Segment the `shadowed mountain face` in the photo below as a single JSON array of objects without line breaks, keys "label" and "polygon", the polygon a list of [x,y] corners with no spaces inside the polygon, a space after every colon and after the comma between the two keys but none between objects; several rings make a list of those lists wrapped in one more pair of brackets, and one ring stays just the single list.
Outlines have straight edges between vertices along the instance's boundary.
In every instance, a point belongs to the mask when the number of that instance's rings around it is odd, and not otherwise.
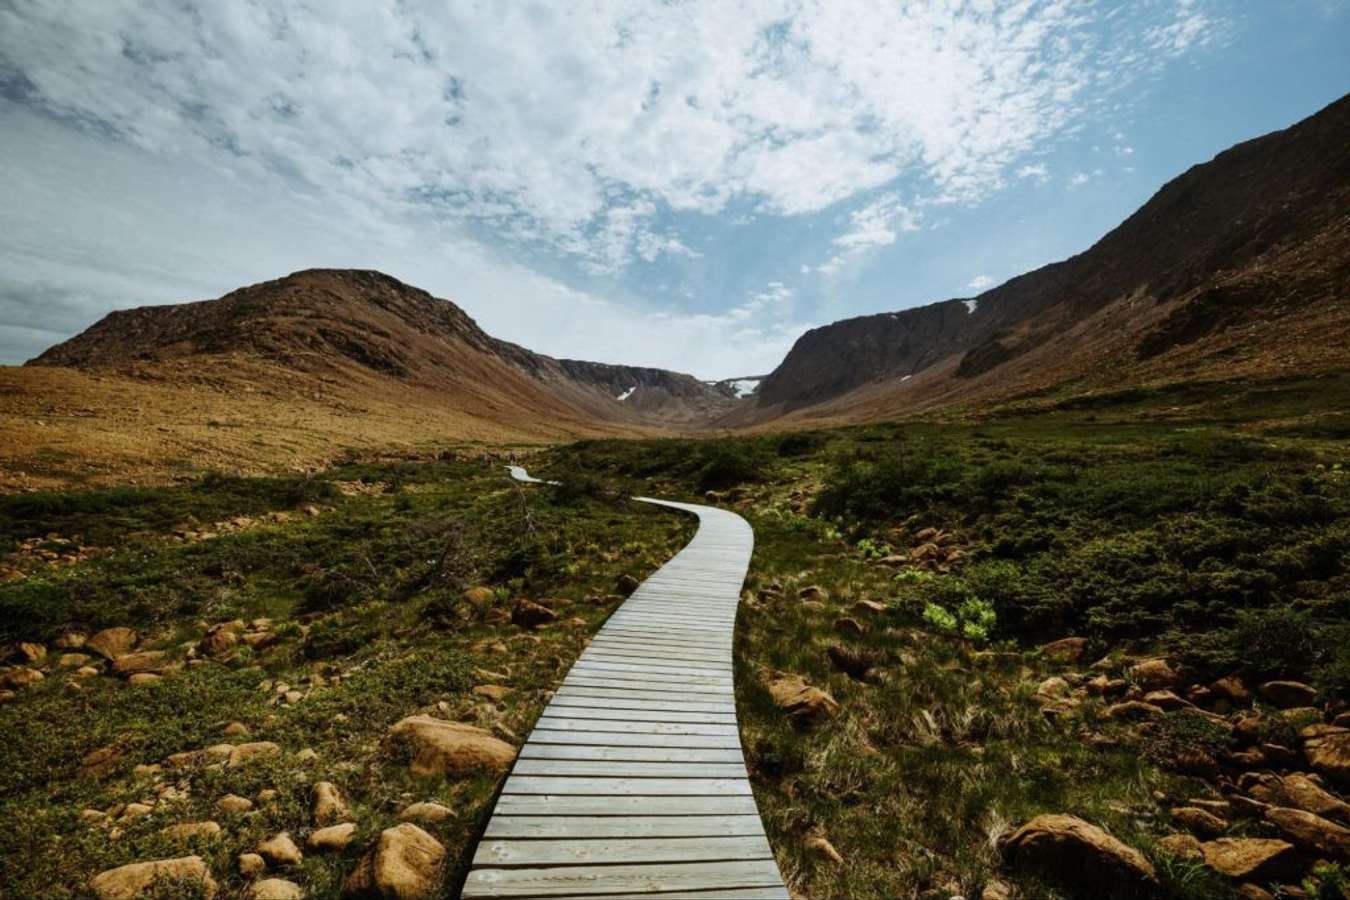
[{"label": "shadowed mountain face", "polygon": [[909,310],[840,321],[808,332],[763,382],[753,405],[734,412],[728,423],[762,422],[813,407],[852,419],[1041,390],[1066,382],[1108,383],[1192,374],[1206,367],[1266,368],[1287,337],[1313,341],[1328,365],[1341,358],[1346,336],[1344,301],[1350,275],[1350,100],[1346,97],[1289,129],[1240,144],[1166,184],[1146,205],[1084,253],[1011,280],[968,301],[951,300]]},{"label": "shadowed mountain face", "polygon": [[375,271],[309,270],[240,289],[218,299],[113,312],[83,333],[44,352],[28,365],[149,372],[164,366],[180,370],[210,357],[241,357],[264,360],[289,370],[336,378],[353,374],[461,394],[506,392],[526,415],[561,415],[572,420],[654,426],[688,425],[709,419],[734,405],[734,395],[688,375],[662,370],[555,359],[489,336],[460,307]]}]

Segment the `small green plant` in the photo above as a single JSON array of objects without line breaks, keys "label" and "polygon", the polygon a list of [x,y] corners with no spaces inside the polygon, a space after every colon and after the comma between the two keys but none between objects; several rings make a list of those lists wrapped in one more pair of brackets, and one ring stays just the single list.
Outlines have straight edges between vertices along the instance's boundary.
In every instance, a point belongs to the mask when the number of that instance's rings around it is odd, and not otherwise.
[{"label": "small green plant", "polygon": [[856,549],[863,558],[867,560],[881,559],[894,553],[894,549],[888,543],[876,541],[870,538],[863,538],[857,544]]},{"label": "small green plant", "polygon": [[923,615],[923,620],[942,632],[955,633],[958,628],[958,621],[955,615],[943,607],[935,603],[929,602],[924,606]]},{"label": "small green plant", "polygon": [[967,638],[979,642],[985,642],[990,638],[997,622],[997,617],[993,605],[986,601],[972,597],[962,603],[956,612],[961,622],[961,634]]},{"label": "small green plant", "polygon": [[1308,878],[1304,880],[1302,887],[1309,895],[1317,900],[1339,900],[1350,895],[1350,870],[1344,865],[1326,861],[1321,861],[1315,864]]}]

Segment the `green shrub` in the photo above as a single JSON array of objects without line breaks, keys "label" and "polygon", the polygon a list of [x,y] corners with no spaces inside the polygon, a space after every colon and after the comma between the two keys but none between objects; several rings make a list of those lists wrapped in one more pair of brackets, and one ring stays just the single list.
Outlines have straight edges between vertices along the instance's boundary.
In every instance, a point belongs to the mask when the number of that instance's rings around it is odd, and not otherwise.
[{"label": "green shrub", "polygon": [[761,443],[753,441],[709,441],[701,445],[698,456],[701,462],[698,477],[698,487],[702,490],[719,490],[747,483],[766,480],[771,471],[772,457],[766,447]]}]

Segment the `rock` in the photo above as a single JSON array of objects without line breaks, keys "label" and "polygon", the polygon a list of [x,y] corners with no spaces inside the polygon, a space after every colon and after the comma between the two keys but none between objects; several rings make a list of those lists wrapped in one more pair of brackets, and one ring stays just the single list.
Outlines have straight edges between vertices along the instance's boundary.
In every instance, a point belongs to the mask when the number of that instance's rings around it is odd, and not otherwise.
[{"label": "rock", "polygon": [[415,825],[405,823],[383,831],[376,844],[362,859],[344,881],[343,895],[361,897],[372,895],[397,900],[427,900],[433,896],[437,886],[439,870],[445,854],[444,848],[437,840]]},{"label": "rock", "polygon": [[1266,811],[1265,820],[1276,826],[1290,841],[1310,855],[1345,861],[1350,860],[1350,830],[1305,810],[1275,807]]},{"label": "rock", "polygon": [[820,834],[809,834],[804,841],[804,847],[809,851],[836,863],[842,864],[845,860],[842,856],[827,838]]},{"label": "rock", "polygon": [[222,734],[229,737],[245,736],[249,734],[249,728],[241,722],[235,721],[230,723],[223,729]]},{"label": "rock", "polygon": [[1036,817],[1021,827],[999,838],[999,846],[1005,860],[1013,870],[1035,873],[1047,880],[1061,883],[1072,889],[1086,890],[1094,897],[1122,898],[1152,896],[1157,887],[1154,868],[1143,854],[1113,837],[1097,826],[1070,815],[1047,814]]},{"label": "rock", "polygon": [[278,867],[300,865],[303,859],[301,851],[296,845],[288,832],[282,832],[256,845],[255,852],[264,858],[270,865]]},{"label": "rock", "polygon": [[455,817],[456,813],[450,808],[434,801],[415,802],[404,808],[399,814],[399,818],[405,821],[418,821],[432,823],[440,822]]},{"label": "rock", "polygon": [[412,743],[415,753],[409,768],[411,773],[418,776],[457,774],[476,771],[504,771],[509,768],[516,755],[515,748],[484,730],[467,724],[418,715],[405,718],[390,728],[389,737]]},{"label": "rock", "polygon": [[339,852],[346,849],[354,838],[357,827],[355,823],[348,822],[318,829],[312,832],[307,841],[307,847],[311,850],[319,852]]},{"label": "rock", "polygon": [[123,821],[132,821],[148,815],[153,812],[154,807],[146,803],[134,802],[124,805],[119,819]]},{"label": "rock", "polygon": [[289,880],[278,878],[267,878],[253,883],[244,894],[245,900],[302,900],[305,895],[303,889],[297,884]]},{"label": "rock", "polygon": [[794,722],[805,725],[818,723],[833,717],[839,710],[839,705],[829,693],[810,685],[799,675],[776,673],[770,678],[767,686],[771,699],[778,708],[785,710]]},{"label": "rock", "polygon": [[1218,872],[1235,879],[1268,882],[1296,875],[1300,869],[1301,861],[1293,845],[1283,840],[1252,838],[1221,838],[1201,844],[1206,864]]},{"label": "rock", "polygon": [[294,756],[295,761],[302,764],[306,764],[317,761],[319,757],[317,751],[311,748],[306,747],[296,752]]},{"label": "rock", "polygon": [[251,878],[264,872],[266,868],[266,862],[261,855],[250,852],[239,854],[237,865],[240,875],[246,878]]},{"label": "rock", "polygon": [[1076,662],[1082,657],[1088,642],[1088,638],[1076,637],[1068,637],[1043,645],[1040,649],[1041,654],[1047,659],[1061,663],[1071,663]]},{"label": "rock", "polygon": [[75,630],[68,630],[57,637],[53,643],[56,649],[67,651],[77,651],[85,648],[88,641],[87,635],[83,632]]},{"label": "rock", "polygon": [[18,662],[26,664],[34,664],[39,662],[47,656],[47,649],[44,645],[35,642],[21,641],[14,645],[13,658]]},{"label": "rock", "polygon": [[214,628],[198,643],[198,651],[212,658],[222,657],[234,651],[240,642],[239,636],[232,630]]},{"label": "rock", "polygon": [[1252,694],[1237,676],[1229,676],[1215,681],[1209,686],[1215,694],[1226,699],[1239,706],[1244,706],[1250,703],[1252,699]]},{"label": "rock", "polygon": [[1086,683],[1085,688],[1090,694],[1104,698],[1117,697],[1124,694],[1130,685],[1123,679],[1113,679],[1105,674],[1100,674]]},{"label": "rock", "polygon": [[1178,824],[1196,833],[1206,837],[1213,838],[1222,834],[1229,828],[1230,823],[1209,811],[1196,807],[1188,806],[1172,808],[1169,813]]},{"label": "rock", "polygon": [[628,597],[640,587],[640,582],[634,577],[628,574],[623,574],[618,577],[615,584],[616,592],[623,597]]},{"label": "rock", "polygon": [[1317,692],[1314,688],[1302,683],[1291,681],[1272,681],[1261,684],[1258,688],[1258,693],[1265,699],[1276,706],[1283,709],[1312,706],[1316,700]]},{"label": "rock", "polygon": [[979,900],[1012,900],[1013,895],[1011,886],[999,880],[991,880],[984,885],[979,896]]},{"label": "rock", "polygon": [[1158,842],[1158,846],[1170,855],[1181,859],[1192,860],[1204,859],[1200,841],[1190,834],[1182,833],[1176,833],[1161,838]]},{"label": "rock", "polygon": [[1108,717],[1132,721],[1139,721],[1162,716],[1165,712],[1160,708],[1149,703],[1136,700],[1132,700],[1112,705],[1106,708],[1105,713]]},{"label": "rock", "polygon": [[27,687],[43,680],[44,676],[42,672],[35,669],[23,667],[15,667],[0,673],[0,687],[12,689]]},{"label": "rock", "polygon": [[73,673],[76,677],[85,678],[96,676],[99,674],[99,670],[91,666],[82,666]]},{"label": "rock", "polygon": [[557,616],[551,609],[522,597],[516,604],[511,613],[511,619],[512,623],[522,627],[533,628],[556,620]]},{"label": "rock", "polygon": [[170,656],[164,651],[153,650],[128,653],[119,656],[112,663],[112,673],[120,675],[130,675],[140,673],[160,673],[171,664]]},{"label": "rock", "polygon": [[351,814],[336,785],[327,781],[320,781],[314,785],[311,797],[311,811],[313,822],[318,825],[325,825],[343,821],[349,818]]},{"label": "rock", "polygon": [[57,663],[60,668],[80,668],[90,663],[92,659],[89,655],[81,653],[63,653],[59,658]]},{"label": "rock", "polygon": [[1344,788],[1350,788],[1350,730],[1322,735],[1306,741],[1303,746],[1304,753],[1311,767],[1322,775]]},{"label": "rock", "polygon": [[1151,704],[1165,711],[1174,711],[1194,706],[1170,690],[1159,690],[1146,693],[1142,702]]},{"label": "rock", "polygon": [[243,633],[240,637],[240,640],[249,647],[255,650],[261,650],[276,643],[279,638],[275,631],[268,630]]},{"label": "rock", "polygon": [[118,657],[131,652],[137,644],[139,637],[135,631],[126,627],[115,627],[102,630],[86,641],[85,648],[109,661],[115,661]]},{"label": "rock", "polygon": [[122,758],[122,749],[115,745],[108,745],[89,752],[81,760],[80,774],[85,777],[99,778],[106,774],[116,767]]},{"label": "rock", "polygon": [[1168,660],[1164,658],[1154,658],[1139,662],[1131,666],[1128,671],[1131,680],[1143,690],[1148,691],[1170,688],[1176,685],[1180,679],[1178,673]]},{"label": "rock", "polygon": [[161,829],[160,834],[170,840],[184,841],[200,838],[209,838],[217,836],[221,833],[221,826],[213,821],[180,823],[167,826]]},{"label": "rock", "polygon": [[464,591],[463,598],[476,610],[483,611],[493,606],[496,601],[496,594],[493,589],[483,586],[475,586]]},{"label": "rock", "polygon": [[834,630],[840,634],[856,636],[862,635],[865,630],[861,623],[857,619],[850,617],[840,617],[835,620],[833,624]]},{"label": "rock", "polygon": [[492,684],[476,685],[472,690],[473,694],[490,700],[496,703],[502,702],[514,692],[512,688],[505,686]]},{"label": "rock", "polygon": [[1305,774],[1296,772],[1283,777],[1278,783],[1280,796],[1285,802],[1278,805],[1286,805],[1328,818],[1350,821],[1350,805],[1324,789]]},{"label": "rock", "polygon": [[826,590],[817,585],[812,585],[801,588],[798,592],[798,600],[810,600],[820,602],[828,599],[829,595]]},{"label": "rock", "polygon": [[252,800],[235,794],[229,794],[218,799],[215,804],[217,809],[221,812],[228,814],[241,814],[250,811],[254,805]]},{"label": "rock", "polygon": [[90,883],[90,891],[100,900],[131,900],[163,896],[166,888],[178,888],[182,896],[203,896],[209,899],[215,896],[216,885],[204,860],[196,855],[179,858],[133,863],[105,871],[94,877]]},{"label": "rock", "polygon": [[127,680],[129,685],[136,686],[145,686],[154,684],[161,680],[163,676],[157,673],[151,672],[138,672],[131,675]]},{"label": "rock", "polygon": [[873,665],[873,660],[869,653],[839,644],[835,644],[827,647],[827,655],[836,670],[843,672],[856,680],[865,680]]},{"label": "rock", "polygon": [[280,753],[281,749],[279,745],[268,741],[259,741],[240,744],[231,747],[226,764],[230,768],[234,768],[244,764],[255,758]]},{"label": "rock", "polygon": [[853,611],[861,615],[881,615],[885,613],[887,608],[886,604],[873,600],[863,599],[854,603],[852,607]]}]

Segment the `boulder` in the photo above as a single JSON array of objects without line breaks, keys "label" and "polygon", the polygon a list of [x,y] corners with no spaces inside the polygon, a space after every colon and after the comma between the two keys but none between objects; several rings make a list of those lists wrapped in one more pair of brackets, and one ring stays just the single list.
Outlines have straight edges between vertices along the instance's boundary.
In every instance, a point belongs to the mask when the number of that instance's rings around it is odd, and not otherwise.
[{"label": "boulder", "polygon": [[450,808],[434,801],[427,801],[410,804],[399,813],[399,818],[405,821],[418,821],[432,823],[440,822],[455,817],[456,813]]},{"label": "boulder", "polygon": [[215,897],[216,885],[204,860],[196,855],[178,858],[158,860],[130,864],[102,872],[90,881],[90,892],[100,900],[132,900],[163,896],[166,889],[179,888],[184,895]]},{"label": "boulder", "polygon": [[808,835],[804,841],[804,846],[808,851],[832,862],[842,864],[844,859],[834,846],[823,834],[814,833]]},{"label": "boulder", "polygon": [[88,636],[83,632],[75,630],[68,630],[59,635],[54,641],[54,645],[57,649],[65,651],[77,651],[85,648],[88,641]]},{"label": "boulder", "polygon": [[84,648],[110,661],[114,661],[120,656],[130,653],[140,639],[135,631],[126,627],[115,627],[102,630],[86,641]]},{"label": "boulder", "polygon": [[1187,860],[1196,860],[1203,859],[1203,852],[1201,848],[1201,842],[1192,835],[1185,833],[1176,833],[1161,838],[1158,842],[1158,846],[1165,852],[1174,857]]},{"label": "boulder", "polygon": [[233,721],[226,725],[222,732],[223,736],[234,737],[245,736],[249,734],[249,729],[243,722]]},{"label": "boulder", "polygon": [[41,681],[45,678],[40,670],[24,667],[14,667],[0,673],[0,688],[15,689],[26,687]]},{"label": "boulder", "polygon": [[775,673],[768,681],[767,688],[774,704],[786,712],[794,722],[804,725],[818,723],[834,716],[840,708],[838,702],[827,692],[810,685],[800,675]]},{"label": "boulder", "polygon": [[533,628],[556,620],[556,614],[549,608],[529,600],[521,598],[516,604],[511,613],[511,622],[519,626],[529,628]]},{"label": "boulder", "polygon": [[37,664],[47,656],[47,648],[42,644],[34,642],[21,641],[13,646],[13,658],[18,662],[25,664]]},{"label": "boulder", "polygon": [[115,674],[127,676],[140,673],[160,673],[170,666],[172,662],[167,652],[163,651],[152,650],[122,654],[112,661],[112,670]]},{"label": "boulder", "polygon": [[1350,730],[1325,734],[1305,741],[1302,748],[1310,766],[1319,773],[1344,788],[1350,788]]},{"label": "boulder", "polygon": [[259,741],[235,745],[230,748],[226,764],[230,768],[234,768],[244,764],[253,759],[260,757],[280,753],[281,749],[276,743],[268,741]]},{"label": "boulder", "polygon": [[1266,811],[1265,819],[1276,827],[1295,845],[1310,855],[1324,857],[1341,861],[1350,861],[1350,830],[1305,810],[1275,807]]},{"label": "boulder", "polygon": [[178,841],[187,841],[200,838],[211,838],[217,836],[221,833],[221,826],[213,821],[179,823],[161,828],[161,835],[168,839]]},{"label": "boulder", "polygon": [[1227,831],[1230,823],[1211,812],[1194,806],[1172,808],[1169,812],[1174,821],[1193,832],[1209,838],[1217,837]]},{"label": "boulder", "polygon": [[618,594],[625,598],[629,596],[639,588],[640,582],[634,577],[628,574],[622,574],[616,579],[615,588]]},{"label": "boulder", "polygon": [[311,804],[312,821],[317,825],[326,825],[343,821],[349,818],[351,814],[336,785],[327,781],[320,781],[315,784],[312,791]]},{"label": "boulder", "polygon": [[865,680],[874,663],[872,656],[864,651],[840,644],[832,644],[827,649],[827,655],[835,669],[844,673],[856,680]]},{"label": "boulder", "polygon": [[116,745],[109,745],[90,751],[81,759],[80,774],[85,777],[97,778],[107,774],[119,765],[122,758],[122,749]]},{"label": "boulder", "polygon": [[1245,705],[1250,703],[1252,699],[1252,693],[1237,676],[1228,676],[1214,681],[1210,686],[1213,693],[1218,696],[1228,700],[1236,705]]},{"label": "boulder", "polygon": [[159,682],[163,677],[161,674],[153,672],[137,672],[130,675],[126,682],[133,686],[142,686],[151,685]]},{"label": "boulder", "polygon": [[232,794],[229,794],[216,800],[216,807],[220,812],[228,814],[241,814],[250,811],[254,805],[252,800],[244,797]]},{"label": "boulder", "polygon": [[1082,656],[1088,643],[1088,639],[1081,637],[1067,637],[1041,646],[1040,651],[1044,657],[1055,662],[1064,663],[1070,663],[1077,662]]},{"label": "boulder", "polygon": [[343,882],[343,895],[351,897],[381,897],[393,900],[429,900],[437,891],[439,871],[445,854],[444,847],[433,837],[415,825],[405,823],[398,826],[384,830],[376,843]]},{"label": "boulder", "polygon": [[1179,674],[1167,658],[1154,658],[1138,662],[1131,666],[1128,671],[1130,678],[1141,690],[1148,691],[1170,688],[1176,685],[1180,679]]},{"label": "boulder", "polygon": [[514,692],[512,688],[507,686],[492,684],[476,685],[472,690],[473,695],[485,698],[495,703],[501,703]]},{"label": "boulder", "polygon": [[1204,843],[1201,847],[1206,864],[1216,871],[1234,879],[1261,882],[1274,881],[1296,876],[1301,868],[1301,860],[1293,845],[1283,840],[1254,838],[1220,838]]},{"label": "boulder", "polygon": [[237,866],[240,875],[246,878],[251,878],[263,873],[266,869],[266,861],[258,854],[249,852],[239,854]]},{"label": "boulder", "polygon": [[466,589],[463,594],[464,600],[470,604],[474,609],[482,611],[488,609],[496,603],[496,594],[494,590],[485,586],[477,586]]},{"label": "boulder", "polygon": [[1108,717],[1131,721],[1137,721],[1159,717],[1164,715],[1164,710],[1152,704],[1136,700],[1132,700],[1112,705],[1106,708],[1105,713]]},{"label": "boulder", "polygon": [[834,630],[838,633],[851,636],[859,636],[863,634],[865,630],[861,623],[856,618],[850,617],[840,617],[835,620],[833,624]]},{"label": "boulder", "polygon": [[289,880],[278,878],[268,878],[257,881],[248,887],[243,896],[247,900],[303,900],[305,893],[301,886]]},{"label": "boulder", "polygon": [[1157,889],[1155,871],[1144,854],[1113,837],[1097,826],[1073,816],[1056,814],[1040,815],[999,839],[999,846],[1005,860],[1013,870],[1037,874],[1046,880],[1061,883],[1073,891],[1088,891],[1093,896],[1107,898],[1151,897]]},{"label": "boulder", "polygon": [[509,768],[516,755],[515,748],[483,729],[462,723],[439,719],[424,715],[406,717],[394,725],[389,732],[390,738],[411,743],[415,754],[409,768],[412,775],[423,776],[458,774],[476,771],[504,771]]},{"label": "boulder", "polygon": [[1192,708],[1193,704],[1182,698],[1170,690],[1159,690],[1146,693],[1142,702],[1148,703],[1166,711],[1174,711],[1186,708]]},{"label": "boulder", "polygon": [[216,658],[227,655],[235,649],[241,641],[234,630],[222,628],[214,628],[198,643],[198,650],[209,657]]},{"label": "boulder", "polygon": [[268,839],[257,844],[254,851],[266,860],[273,867],[299,866],[303,860],[302,853],[288,832],[281,832]]},{"label": "boulder", "polygon": [[355,823],[347,822],[318,829],[312,832],[307,839],[307,848],[317,852],[340,852],[346,849],[354,839],[357,827]]},{"label": "boulder", "polygon": [[1296,772],[1283,777],[1279,782],[1280,793],[1287,802],[1283,804],[1331,819],[1350,821],[1350,805],[1324,789],[1305,774]]},{"label": "boulder", "polygon": [[1293,681],[1270,681],[1260,685],[1257,690],[1261,697],[1276,706],[1284,709],[1302,707],[1310,707],[1315,703],[1317,696],[1317,691],[1312,687],[1302,683]]},{"label": "boulder", "polygon": [[817,585],[812,585],[801,588],[798,592],[798,600],[825,601],[829,596],[828,591]]},{"label": "boulder", "polygon": [[873,600],[863,599],[854,603],[852,607],[853,611],[862,615],[880,615],[885,613],[887,609],[886,604]]}]

